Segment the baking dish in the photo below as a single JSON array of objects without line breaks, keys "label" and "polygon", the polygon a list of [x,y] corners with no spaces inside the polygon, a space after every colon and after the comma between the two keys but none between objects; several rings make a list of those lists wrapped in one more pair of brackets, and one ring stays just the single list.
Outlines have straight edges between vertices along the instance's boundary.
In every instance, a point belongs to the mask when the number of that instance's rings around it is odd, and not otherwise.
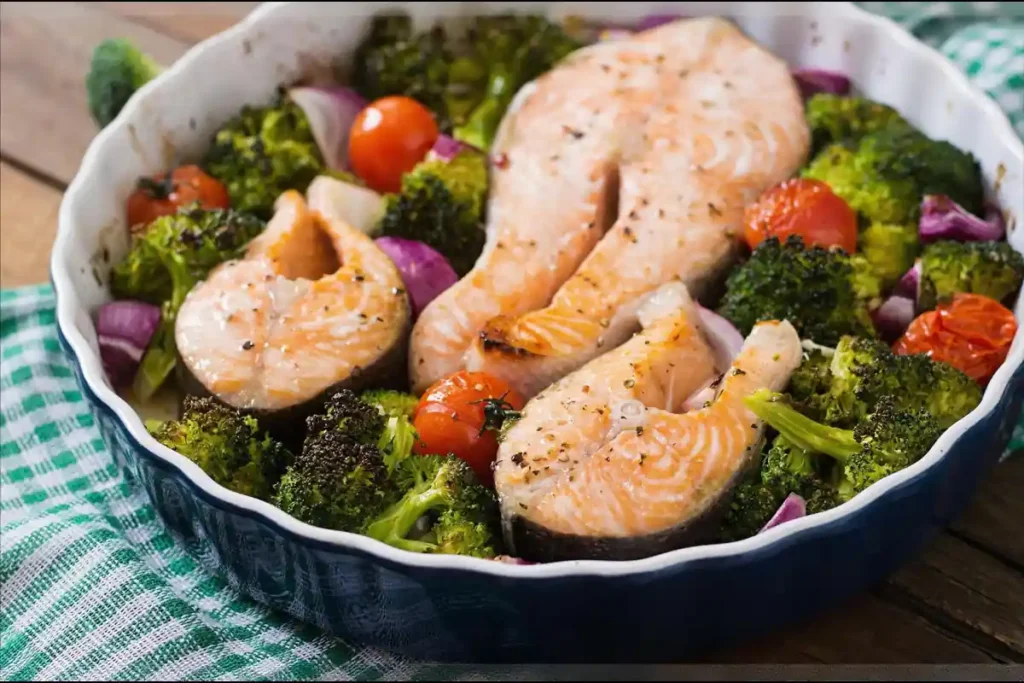
[{"label": "baking dish", "polygon": [[106,269],[128,248],[121,208],[137,177],[199,156],[214,129],[244,104],[265,102],[279,83],[326,69],[349,56],[374,13],[399,5],[423,23],[438,17],[527,8],[614,22],[667,13],[726,16],[793,65],[839,69],[868,96],[894,106],[927,133],[972,151],[981,161],[991,194],[1007,212],[1012,245],[1024,251],[1024,237],[1012,227],[1024,212],[1024,149],[1002,112],[938,54],[892,23],[845,3],[616,3],[585,6],[572,3],[269,3],[231,29],[198,45],[134,97],[118,118],[94,139],[62,204],[51,266],[60,336],[116,461],[149,495],[165,522],[192,546],[208,569],[219,572],[252,597],[346,638],[421,658],[466,661],[669,661],[751,637],[822,610],[871,585],[900,565],[961,510],[1005,446],[1024,397],[1024,335],[1018,333],[1005,364],[992,379],[978,408],[946,432],[926,457],[834,510],[792,522],[742,542],[682,549],[642,560],[618,563],[583,561],[521,567],[467,557],[410,554],[357,535],[310,527],[268,504],[219,487],[193,463],[151,439],[134,409],[111,389],[101,368],[91,314],[109,297],[105,287]]}]

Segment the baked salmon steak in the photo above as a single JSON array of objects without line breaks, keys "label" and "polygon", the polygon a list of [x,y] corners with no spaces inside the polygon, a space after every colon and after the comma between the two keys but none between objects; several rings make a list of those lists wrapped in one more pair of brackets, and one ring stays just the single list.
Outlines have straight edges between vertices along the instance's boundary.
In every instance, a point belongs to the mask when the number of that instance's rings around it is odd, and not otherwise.
[{"label": "baked salmon steak", "polygon": [[626,39],[583,48],[519,92],[499,130],[494,153],[505,162],[493,168],[485,249],[472,272],[430,304],[415,325],[410,347],[410,373],[414,390],[421,390],[444,375],[466,367],[501,377],[527,398],[602,353],[623,343],[636,331],[636,309],[649,294],[666,282],[679,280],[697,297],[721,281],[737,256],[744,208],[767,188],[794,174],[806,158],[810,140],[801,97],[786,63],[752,41],[725,19],[680,20]]},{"label": "baked salmon steak", "polygon": [[646,557],[704,541],[717,530],[718,513],[725,508],[734,485],[756,460],[765,425],[742,403],[744,398],[761,388],[783,389],[803,354],[798,334],[788,322],[764,322],[755,327],[717,386],[717,395],[702,409],[680,413],[684,401],[716,375],[714,357],[700,327],[698,314],[683,285],[675,283],[661,287],[638,311],[643,330],[621,346],[597,358],[553,384],[526,404],[521,418],[509,430],[500,447],[495,468],[495,483],[501,506],[504,536],[512,554],[534,562],[585,559],[625,560]]},{"label": "baked salmon steak", "polygon": [[302,422],[302,415],[316,409],[336,389],[401,385],[405,375],[406,340],[412,316],[402,279],[393,262],[365,235],[335,217],[327,217],[295,191],[287,191],[276,201],[274,214],[265,231],[251,242],[243,259],[223,263],[189,293],[178,314],[175,333],[183,379],[191,394],[212,395],[226,404],[283,422]]}]

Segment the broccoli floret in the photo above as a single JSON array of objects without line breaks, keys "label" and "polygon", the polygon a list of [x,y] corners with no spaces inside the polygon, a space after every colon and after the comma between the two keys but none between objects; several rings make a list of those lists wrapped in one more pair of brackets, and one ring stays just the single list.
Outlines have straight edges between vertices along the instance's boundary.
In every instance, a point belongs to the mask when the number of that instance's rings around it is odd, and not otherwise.
[{"label": "broccoli floret", "polygon": [[980,169],[975,158],[947,142],[933,140],[909,126],[895,126],[865,135],[858,143],[833,144],[822,150],[802,172],[803,177],[824,181],[866,221],[899,225],[916,225],[920,214],[920,202],[925,194],[946,194],[973,214],[981,210],[983,195]]},{"label": "broccoli floret", "polygon": [[472,47],[472,60],[476,61],[486,75],[486,86],[482,101],[473,109],[464,125],[455,127],[454,137],[484,151],[489,150],[505,111],[520,88],[550,69],[583,44],[567,34],[561,26],[540,15],[510,15],[480,16],[473,20],[468,32],[468,41]]},{"label": "broccoli floret", "polygon": [[1024,278],[1024,258],[1006,242],[997,241],[965,242],[941,241],[926,246],[921,258],[921,271],[918,304],[921,310],[931,310],[940,302],[958,293],[971,293],[983,295],[999,301],[1004,300],[1019,289]]},{"label": "broccoli floret", "polygon": [[816,419],[823,419],[827,412],[832,393],[831,355],[826,355],[820,348],[804,352],[803,359],[800,366],[791,375],[787,389],[788,394],[794,402],[798,404],[801,411],[812,416]]},{"label": "broccoli floret", "polygon": [[322,413],[307,418],[307,431],[302,451],[280,481],[274,502],[285,512],[300,520],[316,526],[362,533],[366,524],[400,496],[401,491],[389,475],[384,453],[379,446],[386,429],[386,418],[376,405],[363,400],[351,391],[341,390],[328,400]]},{"label": "broccoli floret", "polygon": [[920,250],[917,225],[911,224],[902,224],[872,223],[859,233],[858,240],[859,250],[876,275],[880,278],[883,288],[887,290],[896,284],[904,273],[911,267]]},{"label": "broccoli floret", "polygon": [[923,354],[902,356],[894,354],[887,345],[879,341],[864,338],[844,337],[837,346],[831,362],[832,388],[824,417],[826,423],[851,427],[864,418],[885,396],[892,396],[901,409],[924,408],[935,418],[941,428],[946,429],[976,407],[981,398],[981,388],[965,374],[948,364],[932,360]]},{"label": "broccoli floret", "polygon": [[759,474],[756,470],[752,475],[740,482],[734,490],[719,531],[719,538],[725,542],[740,540],[756,535],[767,523],[776,512],[782,501],[772,490],[762,484]]},{"label": "broccoli floret", "polygon": [[805,450],[788,440],[785,436],[779,435],[772,442],[771,446],[763,456],[761,468],[761,480],[764,485],[772,490],[780,501],[792,492],[806,498],[824,484],[819,475],[814,454]]},{"label": "broccoli floret", "polygon": [[419,400],[413,395],[391,390],[371,390],[363,393],[360,397],[363,402],[376,408],[383,419],[383,427],[377,442],[378,447],[382,454],[389,473],[393,472],[399,461],[410,454],[416,439],[416,433],[411,421]]},{"label": "broccoli floret", "polygon": [[482,224],[488,185],[488,174],[486,156],[466,148],[450,161],[431,158],[420,163],[410,172],[403,176],[401,193],[387,197],[385,211],[380,224],[380,232],[385,235],[421,241],[444,255],[460,277],[470,271],[481,253],[486,239]]},{"label": "broccoli floret", "polygon": [[126,39],[107,39],[98,44],[93,51],[85,83],[89,111],[97,124],[102,128],[114,120],[134,93],[162,72],[163,68]]},{"label": "broccoli floret", "polygon": [[309,122],[302,109],[280,92],[277,100],[272,105],[261,107],[244,106],[241,113],[217,131],[202,165],[209,174],[222,182],[227,189],[234,209],[255,214],[266,221],[271,217],[275,200],[284,192],[291,189],[304,192],[315,177],[325,171],[325,163],[311,130]]},{"label": "broccoli floret", "polygon": [[[499,518],[496,498],[493,492],[478,483],[469,464],[453,455],[443,456],[413,456],[402,461],[394,478],[407,493],[367,526],[366,535],[398,548],[414,552],[460,554],[487,558],[498,554],[499,537],[495,532]],[[431,523],[428,531],[417,533],[425,517]]]},{"label": "broccoli floret", "polygon": [[265,223],[256,217],[231,210],[183,208],[178,213],[159,217],[133,238],[133,244],[127,256],[112,269],[110,285],[113,296],[118,299],[138,299],[163,306],[161,322],[142,360],[134,382],[134,392],[142,400],[148,400],[162,384],[173,369],[176,361],[174,328],[177,312],[189,291],[217,265],[241,255],[247,244],[265,228]]},{"label": "broccoli floret", "polygon": [[465,78],[461,69],[453,73],[454,55],[447,45],[445,31],[439,26],[415,36],[410,18],[403,14],[390,14],[374,17],[368,35],[356,50],[353,61],[352,86],[370,101],[390,95],[403,95],[415,99],[433,112],[442,131],[450,131],[451,123],[448,111],[450,76]]},{"label": "broccoli floret", "polygon": [[217,483],[239,493],[269,501],[274,487],[293,458],[286,448],[261,430],[256,419],[206,397],[186,396],[183,402],[183,411],[180,419],[160,423],[148,422],[147,428],[157,440],[196,463]]},{"label": "broccoli floret", "polygon": [[842,479],[836,490],[839,501],[848,500],[879,480],[914,463],[928,451],[943,431],[928,410],[900,408],[891,396],[884,396],[868,415],[851,430],[821,424],[803,415],[787,403],[784,395],[763,388],[745,399],[746,405],[790,442],[807,451],[827,455],[837,460],[842,466]]},{"label": "broccoli floret", "polygon": [[832,143],[855,142],[865,135],[891,126],[902,125],[906,123],[902,116],[894,109],[888,106],[862,97],[837,95],[829,93],[819,93],[811,97],[806,104],[806,116],[812,135],[812,148],[815,152]]},{"label": "broccoli floret", "polygon": [[861,283],[862,272],[854,268],[849,256],[842,250],[830,250],[817,246],[807,248],[799,236],[790,236],[784,243],[773,237],[759,244],[747,262],[732,271],[727,279],[726,290],[718,312],[731,321],[744,334],[748,334],[756,322],[767,320],[788,320],[804,338],[825,345],[834,345],[842,335],[853,334],[867,336],[875,335],[866,301],[858,296],[865,289]]}]

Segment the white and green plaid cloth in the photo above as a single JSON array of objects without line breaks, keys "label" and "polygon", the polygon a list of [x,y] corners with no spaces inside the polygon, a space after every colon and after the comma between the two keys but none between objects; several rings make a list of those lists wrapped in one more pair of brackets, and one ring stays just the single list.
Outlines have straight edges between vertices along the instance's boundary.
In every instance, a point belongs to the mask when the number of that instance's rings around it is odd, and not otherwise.
[{"label": "white and green plaid cloth", "polygon": [[[0,292],[0,671],[5,680],[104,679],[375,679],[452,677],[454,669],[405,660],[378,650],[357,648],[262,607],[202,570],[187,548],[168,533],[143,493],[130,489],[105,447],[56,337],[52,289],[41,286]],[[1024,10],[1006,3],[866,3],[870,9],[891,15],[947,55],[1008,111],[1017,130],[1024,136]],[[1013,449],[1024,448],[1024,423],[1015,432]]]}]

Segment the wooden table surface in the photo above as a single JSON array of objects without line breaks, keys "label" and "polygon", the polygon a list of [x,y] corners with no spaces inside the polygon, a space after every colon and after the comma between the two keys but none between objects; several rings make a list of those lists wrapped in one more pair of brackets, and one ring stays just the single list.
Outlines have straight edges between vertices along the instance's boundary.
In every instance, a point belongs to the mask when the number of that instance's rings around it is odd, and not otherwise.
[{"label": "wooden table surface", "polygon": [[[192,44],[227,27],[248,12],[256,3],[0,3],[0,285],[5,288],[45,281],[59,203],[96,128],[88,115],[82,83],[92,47],[104,37],[129,37],[163,63],[170,63]],[[934,540],[920,557],[869,592],[814,620],[740,649],[709,654],[710,659],[722,662],[785,663],[1024,663],[1024,456],[996,467],[963,518],[954,527]]]}]

